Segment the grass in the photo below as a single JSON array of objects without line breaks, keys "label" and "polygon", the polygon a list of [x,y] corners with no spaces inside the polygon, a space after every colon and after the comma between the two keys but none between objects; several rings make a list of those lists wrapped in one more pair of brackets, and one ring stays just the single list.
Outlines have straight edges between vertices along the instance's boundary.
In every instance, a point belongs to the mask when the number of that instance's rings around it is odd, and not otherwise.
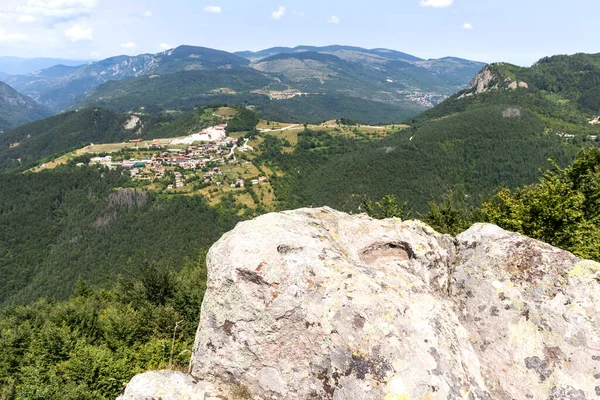
[{"label": "grass", "polygon": [[51,161],[32,168],[28,172],[39,172],[48,169],[53,169],[60,165],[63,165],[74,159],[74,158],[83,154],[84,153],[82,149],[80,149],[73,152],[68,153],[55,159]]},{"label": "grass", "polygon": [[240,399],[249,400],[253,397],[252,396],[249,390],[246,386],[243,385],[238,383],[233,385],[231,391],[231,395],[236,399]]},{"label": "grass", "polygon": [[298,133],[302,131],[303,127],[301,129],[297,130],[290,130],[275,132],[266,132],[263,134],[268,135],[275,136],[280,139],[289,141],[291,145],[295,146],[298,142]]},{"label": "grass", "polygon": [[214,115],[226,118],[232,118],[237,114],[237,110],[233,108],[229,107],[222,107],[220,108],[214,112]]}]

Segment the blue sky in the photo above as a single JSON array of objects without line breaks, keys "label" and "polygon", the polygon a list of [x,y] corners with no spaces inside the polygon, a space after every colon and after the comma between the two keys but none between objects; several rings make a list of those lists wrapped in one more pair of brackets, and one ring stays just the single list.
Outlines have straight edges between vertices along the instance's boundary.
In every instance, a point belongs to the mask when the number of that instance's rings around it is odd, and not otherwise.
[{"label": "blue sky", "polygon": [[0,54],[25,57],[104,58],[120,54],[154,53],[183,44],[205,46],[229,51],[262,49],[275,46],[318,45],[341,44],[371,48],[382,47],[394,49],[425,58],[452,56],[488,62],[505,61],[527,66],[546,55],[581,52],[600,53],[600,3],[596,0],[375,0],[356,2],[337,0],[267,0],[256,2],[249,0],[119,0],[0,0]]}]

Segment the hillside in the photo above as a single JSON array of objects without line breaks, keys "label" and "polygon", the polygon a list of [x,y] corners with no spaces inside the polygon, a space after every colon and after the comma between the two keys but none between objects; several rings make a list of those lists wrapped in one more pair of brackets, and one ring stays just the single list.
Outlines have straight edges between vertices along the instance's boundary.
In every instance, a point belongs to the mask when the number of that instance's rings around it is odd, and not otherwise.
[{"label": "hillside", "polygon": [[141,127],[141,123],[137,123],[130,127],[125,126],[131,117],[127,115],[115,113],[101,109],[90,108],[75,112],[68,112],[18,127],[0,136],[0,170],[27,165],[44,157],[60,153],[72,148],[95,142],[111,142],[120,141],[136,136]]},{"label": "hillside", "polygon": [[79,98],[89,91],[105,82],[133,77],[187,70],[201,70],[223,68],[239,67],[247,65],[248,61],[242,58],[226,52],[201,47],[182,46],[157,54],[144,54],[136,56],[118,56],[76,67],[62,67],[58,75],[55,67],[26,75],[14,76],[9,78],[10,83],[39,102],[57,111],[63,110],[74,104]]},{"label": "hillside", "polygon": [[543,58],[530,68],[524,68],[505,63],[491,64],[481,71],[472,81],[469,88],[459,92],[438,107],[425,112],[412,120],[417,123],[445,117],[452,114],[484,105],[505,104],[524,107],[535,113],[537,117],[543,120],[548,130],[558,135],[573,135],[583,140],[594,140],[598,132],[596,121],[600,113],[600,100],[597,95],[600,84],[600,54],[577,54],[570,56],[556,56]]},{"label": "hillside", "polygon": [[0,133],[20,125],[47,117],[51,115],[51,111],[40,105],[30,98],[19,93],[7,84],[0,82]]},{"label": "hillside", "polygon": [[[422,60],[399,52],[380,50],[368,50],[350,47],[332,46],[331,47],[308,49],[301,48],[290,52],[283,52],[256,60],[251,65],[256,69],[282,76],[282,83],[296,86],[299,90],[311,92],[322,90],[335,90],[359,97],[399,104],[407,100],[409,94],[420,93],[424,95],[428,92],[439,96],[450,95],[463,88],[466,82],[483,67],[482,63],[456,59]],[[434,104],[439,101],[432,98]]]},{"label": "hillside", "polygon": [[473,79],[470,87],[435,107],[408,121],[412,128],[328,160],[307,165],[304,153],[296,151],[283,163],[266,158],[265,163],[273,163],[286,171],[298,171],[274,186],[279,198],[288,200],[287,207],[302,205],[328,205],[355,212],[365,198],[378,199],[390,192],[419,212],[426,210],[428,202],[440,198],[445,191],[453,188],[463,194],[474,205],[501,186],[514,187],[535,182],[539,176],[539,169],[549,167],[547,158],[555,158],[562,166],[571,161],[579,148],[596,144],[600,133],[600,125],[595,124],[600,110],[594,99],[600,85],[596,80],[599,56],[594,55],[555,56],[542,60],[529,69],[503,64],[490,65]]},{"label": "hillside", "polygon": [[71,294],[79,277],[92,284],[108,284],[120,275],[131,277],[145,268],[161,265],[173,269],[180,269],[187,261],[191,262],[226,230],[231,228],[239,218],[237,207],[210,208],[201,196],[161,196],[151,192],[126,189],[132,183],[119,172],[96,167],[77,167],[72,164],[34,174],[10,173],[0,175],[0,274],[0,307],[10,303],[29,303],[41,297],[66,298]]},{"label": "hillside", "polygon": [[[113,112],[102,108],[90,108],[68,112],[16,128],[0,136],[0,171],[15,168],[28,168],[45,158],[52,162],[62,158],[63,153],[81,148],[92,143],[97,145],[108,144],[115,146],[131,139],[146,139],[182,137],[198,132],[207,127],[229,122],[233,128],[236,124],[246,130],[253,130],[259,118],[253,111],[237,106],[227,107],[213,106],[198,108],[186,113],[175,115],[150,116],[139,114],[126,114]],[[241,114],[249,114],[253,123],[247,124],[238,122]]]},{"label": "hillside", "polygon": [[91,92],[77,104],[82,107],[91,106],[99,106],[121,112],[136,111],[158,112],[165,110],[190,110],[197,106],[214,103],[227,103],[222,99],[237,99],[242,105],[245,99],[250,99],[264,97],[263,101],[267,101],[266,96],[260,96],[251,92],[265,87],[275,82],[256,70],[248,68],[232,68],[228,69],[184,71],[168,74],[145,76],[110,82],[100,86]]},{"label": "hillside", "polygon": [[276,101],[270,101],[262,103],[252,103],[263,118],[270,120],[303,123],[307,122],[314,124],[329,120],[343,118],[360,121],[366,124],[387,124],[402,121],[422,111],[423,107],[413,103],[407,103],[401,107],[376,101],[338,94],[315,94],[313,95],[302,95],[287,99]]}]

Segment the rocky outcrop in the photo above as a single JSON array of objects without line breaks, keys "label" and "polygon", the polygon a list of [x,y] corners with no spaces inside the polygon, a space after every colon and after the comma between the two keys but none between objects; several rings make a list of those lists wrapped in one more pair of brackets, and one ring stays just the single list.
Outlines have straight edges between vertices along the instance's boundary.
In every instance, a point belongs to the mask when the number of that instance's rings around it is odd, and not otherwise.
[{"label": "rocky outcrop", "polygon": [[491,87],[489,87],[490,83],[496,79],[496,75],[492,72],[489,66],[488,66],[479,73],[474,77],[470,83],[470,88],[475,90],[475,95],[486,91]]},{"label": "rocky outcrop", "polygon": [[[460,95],[458,99],[486,92],[490,90],[506,89],[513,90],[520,88],[528,89],[529,85],[525,82],[521,81],[516,81],[506,76],[502,81],[502,73],[497,71],[492,65],[488,65],[471,80],[469,88]],[[503,64],[495,64],[499,66]]]},{"label": "rocky outcrop", "polygon": [[116,400],[150,400],[154,399],[169,400],[213,400],[222,399],[223,391],[215,388],[215,386],[209,383],[200,381],[190,375],[179,372],[169,371],[151,371],[135,376],[128,384],[125,394]]},{"label": "rocky outcrop", "polygon": [[[477,224],[456,238],[439,234],[421,222],[392,219],[380,221],[321,208],[270,214],[240,224],[211,247],[208,257],[208,285],[186,385],[205,390],[204,398],[233,398],[236,388],[254,399],[512,399],[591,399],[600,396],[600,266],[545,244],[487,224]],[[142,388],[144,375],[136,377],[128,387],[124,399],[170,398]]]}]

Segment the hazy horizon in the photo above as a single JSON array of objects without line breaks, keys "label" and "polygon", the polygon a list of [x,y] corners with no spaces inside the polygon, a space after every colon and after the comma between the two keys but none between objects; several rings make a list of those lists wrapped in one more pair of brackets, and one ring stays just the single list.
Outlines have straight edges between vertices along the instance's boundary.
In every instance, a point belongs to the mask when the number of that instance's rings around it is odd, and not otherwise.
[{"label": "hazy horizon", "polygon": [[556,54],[595,53],[600,51],[595,39],[600,31],[596,18],[600,11],[600,4],[590,0],[552,4],[540,0],[522,1],[510,0],[485,4],[475,0],[403,0],[399,2],[375,0],[367,4],[354,5],[340,0],[324,2],[313,0],[267,0],[258,4],[233,0],[211,0],[191,4],[187,1],[133,0],[122,2],[114,0],[4,0],[0,10],[0,55],[34,58],[103,59],[122,54],[129,55],[157,52],[183,44],[213,48],[231,52],[248,50],[255,51],[272,47],[304,45],[324,46],[339,43],[365,48],[387,48],[411,54],[425,59],[449,56],[485,62],[505,61],[521,65],[530,65],[542,57]]}]

